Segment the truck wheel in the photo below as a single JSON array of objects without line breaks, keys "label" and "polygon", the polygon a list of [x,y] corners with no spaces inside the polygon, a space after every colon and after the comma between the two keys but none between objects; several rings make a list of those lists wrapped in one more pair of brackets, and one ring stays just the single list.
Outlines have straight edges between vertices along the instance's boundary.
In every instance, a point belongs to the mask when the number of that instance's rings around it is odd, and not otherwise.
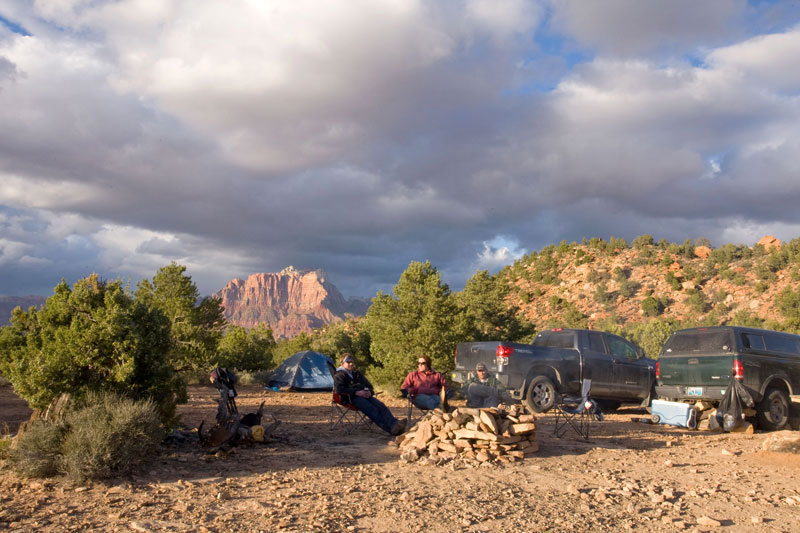
[{"label": "truck wheel", "polygon": [[525,400],[526,406],[531,412],[542,413],[551,409],[554,403],[556,394],[556,389],[552,380],[545,376],[536,376],[530,383]]},{"label": "truck wheel", "polygon": [[790,404],[788,396],[786,392],[780,389],[772,388],[768,388],[762,400],[757,404],[757,417],[760,430],[776,431],[782,429],[788,422],[790,411]]}]

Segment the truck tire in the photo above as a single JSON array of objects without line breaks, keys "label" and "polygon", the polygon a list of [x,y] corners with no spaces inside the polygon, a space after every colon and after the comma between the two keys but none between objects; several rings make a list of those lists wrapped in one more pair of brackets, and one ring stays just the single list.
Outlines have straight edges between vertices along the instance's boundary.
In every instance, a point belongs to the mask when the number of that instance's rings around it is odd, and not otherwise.
[{"label": "truck tire", "polygon": [[786,392],[781,389],[773,388],[768,388],[765,392],[763,399],[758,404],[756,408],[759,428],[763,430],[772,431],[776,431],[785,427],[789,419],[791,403]]},{"label": "truck tire", "polygon": [[528,387],[525,402],[529,411],[536,413],[543,413],[552,408],[557,393],[556,388],[552,380],[546,376],[537,376],[531,380]]}]

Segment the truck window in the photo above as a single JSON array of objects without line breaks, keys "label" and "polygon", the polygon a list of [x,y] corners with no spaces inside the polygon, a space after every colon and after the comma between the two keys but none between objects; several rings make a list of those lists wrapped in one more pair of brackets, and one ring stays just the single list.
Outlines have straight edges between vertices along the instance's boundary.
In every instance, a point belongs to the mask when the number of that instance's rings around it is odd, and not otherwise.
[{"label": "truck window", "polygon": [[574,332],[564,332],[550,331],[541,333],[534,340],[533,344],[537,346],[542,346],[555,348],[572,349],[574,348]]},{"label": "truck window", "polygon": [[766,345],[768,350],[786,353],[798,354],[798,344],[797,340],[787,336],[779,335],[768,335],[765,337]]},{"label": "truck window", "polygon": [[727,352],[731,351],[733,344],[732,330],[728,329],[721,330],[695,330],[673,335],[667,342],[664,347],[664,353],[722,352]]},{"label": "truck window", "polygon": [[591,332],[588,334],[589,346],[590,350],[600,353],[606,353],[606,349],[602,337],[602,333]]},{"label": "truck window", "polygon": [[612,336],[608,336],[608,342],[611,353],[614,357],[636,360],[638,359],[638,354],[634,348],[623,339],[620,337]]},{"label": "truck window", "polygon": [[765,345],[763,336],[759,334],[742,333],[742,343],[745,348],[756,350],[765,350]]}]

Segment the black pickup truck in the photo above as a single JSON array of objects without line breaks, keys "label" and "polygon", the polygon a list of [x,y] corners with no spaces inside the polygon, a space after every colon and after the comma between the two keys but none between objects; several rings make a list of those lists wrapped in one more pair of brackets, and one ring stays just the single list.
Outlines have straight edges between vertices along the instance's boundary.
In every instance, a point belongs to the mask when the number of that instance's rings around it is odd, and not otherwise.
[{"label": "black pickup truck", "polygon": [[552,407],[556,394],[574,394],[580,392],[581,382],[584,378],[592,379],[591,397],[597,400],[602,409],[614,410],[622,403],[636,402],[647,407],[654,394],[655,361],[645,357],[641,348],[621,337],[607,332],[575,329],[554,329],[540,332],[531,344],[522,344],[499,341],[461,343],[457,346],[452,380],[463,384],[474,371],[476,364],[483,362],[516,399],[521,399],[532,412],[545,412]]},{"label": "black pickup truck", "polygon": [[791,399],[800,396],[800,336],[776,331],[734,326],[717,326],[677,330],[664,345],[658,360],[656,394],[661,398],[683,401],[706,400],[716,404],[723,398],[732,378],[743,385],[754,401],[759,429],[778,430],[786,427],[791,415]]}]

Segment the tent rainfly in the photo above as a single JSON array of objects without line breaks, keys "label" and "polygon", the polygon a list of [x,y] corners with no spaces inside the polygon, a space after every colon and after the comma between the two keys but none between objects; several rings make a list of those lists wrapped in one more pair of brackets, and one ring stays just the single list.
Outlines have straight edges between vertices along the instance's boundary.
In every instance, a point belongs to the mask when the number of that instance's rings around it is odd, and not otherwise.
[{"label": "tent rainfly", "polygon": [[310,350],[295,353],[278,366],[272,374],[268,383],[268,387],[288,388],[294,390],[333,390],[333,384],[332,375],[335,371],[335,365],[329,356]]}]

